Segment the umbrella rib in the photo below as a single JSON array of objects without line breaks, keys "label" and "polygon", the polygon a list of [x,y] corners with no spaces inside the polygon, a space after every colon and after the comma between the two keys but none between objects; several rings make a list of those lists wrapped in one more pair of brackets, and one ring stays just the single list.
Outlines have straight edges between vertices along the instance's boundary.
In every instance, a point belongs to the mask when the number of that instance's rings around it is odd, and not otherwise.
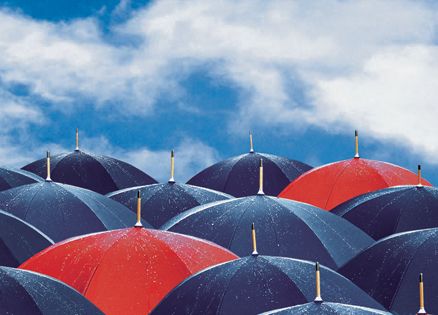
[{"label": "umbrella rib", "polygon": [[338,181],[341,176],[345,171],[347,167],[351,164],[351,161],[348,161],[343,168],[338,174],[335,179],[334,184],[333,184],[329,194],[328,195],[325,203],[324,208],[326,208],[330,198]]},{"label": "umbrella rib", "polygon": [[243,263],[242,265],[237,268],[233,275],[234,276],[231,276],[224,290],[220,300],[219,303],[216,313],[216,314],[220,314],[220,310],[222,306],[224,298],[226,294],[231,283],[235,276],[237,276],[237,275],[240,270],[244,265]]}]

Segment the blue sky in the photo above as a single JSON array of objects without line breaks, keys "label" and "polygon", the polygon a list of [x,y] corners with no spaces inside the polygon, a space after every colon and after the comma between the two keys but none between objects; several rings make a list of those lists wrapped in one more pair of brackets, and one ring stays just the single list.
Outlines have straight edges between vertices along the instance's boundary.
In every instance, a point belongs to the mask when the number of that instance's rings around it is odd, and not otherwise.
[{"label": "blue sky", "polygon": [[7,165],[21,166],[43,155],[46,149],[56,152],[73,149],[75,127],[81,130],[81,145],[84,150],[115,156],[131,162],[161,180],[168,176],[168,150],[175,148],[180,179],[184,180],[215,161],[248,151],[248,131],[253,130],[256,150],[290,157],[316,166],[353,156],[353,134],[356,127],[360,132],[360,149],[362,157],[389,161],[415,171],[417,163],[423,164],[424,176],[437,184],[438,126],[435,122],[438,116],[438,51],[436,45],[436,8],[434,2],[338,1],[306,2],[224,1],[158,2],[119,0],[106,1],[4,0],[0,2],[0,54],[0,101],[1,105],[0,162]]}]

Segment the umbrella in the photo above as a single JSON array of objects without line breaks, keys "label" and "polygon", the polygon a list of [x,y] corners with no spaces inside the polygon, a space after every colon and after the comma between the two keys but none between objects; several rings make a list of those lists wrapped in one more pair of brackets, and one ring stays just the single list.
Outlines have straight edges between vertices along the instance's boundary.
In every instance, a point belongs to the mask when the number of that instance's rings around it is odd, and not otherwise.
[{"label": "umbrella", "polygon": [[[154,179],[140,170],[129,164],[119,160],[110,157],[82,152],[79,148],[77,143],[76,150],[70,153],[59,154],[52,157],[52,169],[51,176],[54,181],[89,189],[102,194],[121,189],[134,186],[156,183]],[[45,159],[40,159],[29,164],[23,167],[23,169],[44,177],[46,173],[46,166]]]},{"label": "umbrella", "polygon": [[386,315],[390,315],[390,313],[383,311],[378,310],[365,307],[345,304],[329,302],[324,301],[321,295],[320,272],[320,268],[319,263],[316,263],[316,292],[314,301],[309,303],[299,305],[271,311],[264,313],[264,315],[273,314],[284,314],[282,315],[291,314],[306,314],[319,314],[323,315],[325,314],[329,315],[329,314],[333,315],[337,314],[346,315],[350,314],[353,315],[370,315],[375,314]]},{"label": "umbrella", "polygon": [[263,313],[263,315],[288,315],[286,314],[301,315],[315,314],[322,315],[385,315],[391,315],[391,313],[370,308],[337,303],[326,302],[320,303],[311,302],[304,304]]},{"label": "umbrella", "polygon": [[362,195],[348,201],[334,208],[332,212],[343,217],[360,228],[376,240],[396,233],[434,227],[438,227],[438,188],[424,186],[420,185],[398,186],[380,190]]},{"label": "umbrella", "polygon": [[0,168],[0,191],[7,190],[7,189],[27,184],[29,184],[43,181],[42,178],[32,173],[23,170],[19,170],[6,168]]},{"label": "umbrella", "polygon": [[163,184],[155,184],[130,188],[125,189],[114,192],[107,195],[108,197],[125,205],[130,209],[135,209],[135,204],[137,201],[137,191],[140,190],[142,198],[142,215],[145,220],[150,223],[156,228],[158,228],[170,219],[188,209],[207,203],[215,201],[228,199],[232,197],[226,194],[208,189],[185,184],[176,183],[174,177],[174,154],[172,150],[171,157],[171,176],[168,182]]},{"label": "umbrella", "polygon": [[[212,243],[190,237],[168,232],[142,228],[139,220],[135,227],[82,236],[56,244],[33,257],[23,264],[20,268],[36,271],[52,276],[74,287],[107,314],[146,314],[174,287],[188,276],[210,266],[237,258],[234,254]],[[140,217],[141,206],[139,202],[138,215]]]},{"label": "umbrella", "polygon": [[[359,229],[345,220],[328,212],[307,204],[264,195],[261,181],[258,195],[215,202],[191,209],[177,216],[164,225],[163,229],[207,239],[229,249],[240,256],[244,256],[251,242],[246,236],[247,226],[253,222],[258,226],[259,234],[259,245],[265,255],[281,256],[311,260],[317,260],[328,267],[335,269],[342,265],[361,251],[372,244],[373,240]],[[261,172],[264,167],[260,167]]]},{"label": "umbrella", "polygon": [[[172,314],[254,314],[282,307],[306,303],[314,300],[314,266],[312,262],[281,257],[264,256],[258,255],[255,232],[253,228],[253,254],[249,256],[209,268],[187,279],[170,292],[152,312],[151,315]],[[321,270],[322,280],[321,287],[327,299],[334,302],[349,303],[382,309],[380,305],[347,279],[328,268],[322,266]]]},{"label": "umbrella", "polygon": [[23,314],[30,315],[34,314],[51,315],[63,314],[68,315],[85,315],[104,314],[85,298],[76,291],[68,286],[57,280],[37,273],[6,267],[0,266],[0,314]]},{"label": "umbrella", "polygon": [[16,267],[29,258],[38,252],[53,244],[53,241],[34,227],[20,219],[6,212],[0,210],[0,265],[12,267]]},{"label": "umbrella", "polygon": [[[356,144],[356,152],[354,159],[346,160],[325,165],[311,170],[302,175],[287,186],[279,195],[279,197],[306,202],[327,210],[331,210],[338,205],[352,198],[362,194],[391,186],[417,184],[417,176],[408,170],[396,165],[384,162],[360,158]],[[423,184],[430,186],[430,182],[424,181]],[[356,143],[358,138],[356,131]]]},{"label": "umbrella", "polygon": [[[407,314],[414,314],[418,309],[417,299],[418,293],[417,284],[417,278],[420,273],[424,273],[428,280],[424,283],[426,294],[425,301],[438,301],[438,275],[436,268],[438,261],[438,229],[434,228],[401,233],[382,239],[369,248],[365,250],[342,267],[339,271],[368,293],[390,311],[400,315]],[[427,309],[432,313],[438,313],[438,304],[431,302]]]},{"label": "umbrella", "polygon": [[[47,235],[56,242],[70,237],[84,234],[94,232],[120,228],[130,226],[135,217],[133,213],[124,206],[106,197],[92,191],[74,186],[57,183],[50,180],[50,170],[46,181],[22,186],[0,192],[0,208],[33,225]],[[48,159],[48,165],[50,165],[50,159]]]},{"label": "umbrella", "polygon": [[236,197],[249,196],[257,193],[258,185],[258,178],[257,165],[262,158],[266,169],[266,174],[265,179],[267,186],[265,193],[269,195],[276,195],[293,180],[303,173],[311,169],[311,166],[304,163],[286,158],[264,153],[258,153],[253,150],[252,141],[252,136],[250,135],[251,148],[249,153],[230,158],[213,165],[202,171],[190,179],[187,183],[192,185],[204,187],[227,193]]}]

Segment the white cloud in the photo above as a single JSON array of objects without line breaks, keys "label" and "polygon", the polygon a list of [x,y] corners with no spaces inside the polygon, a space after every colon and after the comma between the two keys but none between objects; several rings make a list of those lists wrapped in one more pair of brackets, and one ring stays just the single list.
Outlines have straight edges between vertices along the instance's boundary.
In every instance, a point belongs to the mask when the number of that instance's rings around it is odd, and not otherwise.
[{"label": "white cloud", "polygon": [[[246,131],[254,119],[266,126],[282,126],[286,128],[303,128],[313,124],[332,132],[349,132],[356,126],[373,137],[397,142],[434,157],[438,152],[438,145],[433,142],[433,135],[438,133],[438,126],[433,119],[437,113],[438,97],[436,93],[438,68],[435,40],[437,21],[434,4],[417,1],[263,1],[259,0],[233,1],[200,1],[158,1],[135,13],[124,23],[112,26],[110,34],[103,34],[95,20],[87,19],[56,23],[36,21],[9,11],[0,10],[0,81],[7,87],[17,83],[29,86],[31,94],[49,101],[58,109],[76,103],[85,98],[98,107],[111,106],[123,113],[138,112],[151,115],[155,103],[160,96],[177,100],[182,95],[180,81],[201,65],[208,66],[209,76],[231,84],[239,91],[238,118],[232,124]],[[132,153],[131,158],[140,162],[145,155],[159,163],[164,152],[154,153],[146,149]],[[131,1],[121,1],[117,10],[125,11]],[[27,109],[36,109],[28,104]]]}]

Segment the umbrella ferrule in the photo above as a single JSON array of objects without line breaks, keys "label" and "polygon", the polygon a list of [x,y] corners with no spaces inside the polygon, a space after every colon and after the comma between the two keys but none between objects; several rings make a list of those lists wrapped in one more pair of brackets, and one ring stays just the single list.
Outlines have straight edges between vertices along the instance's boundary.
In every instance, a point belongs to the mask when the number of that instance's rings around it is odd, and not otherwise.
[{"label": "umbrella ferrule", "polygon": [[423,273],[420,273],[419,278],[419,310],[417,314],[427,314],[424,304],[424,286],[423,277]]},{"label": "umbrella ferrule", "polygon": [[264,160],[260,159],[259,174],[259,189],[257,193],[257,195],[263,195],[265,194],[263,190],[263,161]]},{"label": "umbrella ferrule", "polygon": [[174,174],[175,167],[174,162],[174,150],[171,150],[171,172],[170,177],[168,181],[168,183],[175,183]]},{"label": "umbrella ferrule", "polygon": [[321,295],[320,280],[320,267],[319,262],[316,262],[315,267],[315,277],[316,275],[315,281],[316,287],[315,285],[315,290],[316,292],[314,302],[319,303],[323,302]]},{"label": "umbrella ferrule", "polygon": [[418,165],[417,174],[418,180],[417,187],[423,187],[422,182],[422,176],[421,169],[421,165]]},{"label": "umbrella ferrule", "polygon": [[51,178],[51,170],[50,157],[50,153],[51,152],[47,151],[46,159],[46,163],[47,175],[45,180],[48,181],[52,181]]},{"label": "umbrella ferrule", "polygon": [[253,140],[252,132],[250,130],[249,134],[250,142],[250,151],[248,152],[253,153],[254,153]]},{"label": "umbrella ferrule", "polygon": [[79,135],[78,128],[76,128],[76,144],[75,151],[79,151]]},{"label": "umbrella ferrule", "polygon": [[135,225],[133,226],[137,227],[141,227],[143,226],[141,222],[141,194],[140,190],[138,190],[137,195],[137,221]]},{"label": "umbrella ferrule", "polygon": [[253,222],[251,227],[252,233],[252,237],[253,249],[252,256],[258,256],[257,247],[256,237],[256,233],[254,224]]},{"label": "umbrella ferrule", "polygon": [[355,129],[355,153],[354,158],[360,158],[359,151],[358,133],[357,129],[356,131]]}]

